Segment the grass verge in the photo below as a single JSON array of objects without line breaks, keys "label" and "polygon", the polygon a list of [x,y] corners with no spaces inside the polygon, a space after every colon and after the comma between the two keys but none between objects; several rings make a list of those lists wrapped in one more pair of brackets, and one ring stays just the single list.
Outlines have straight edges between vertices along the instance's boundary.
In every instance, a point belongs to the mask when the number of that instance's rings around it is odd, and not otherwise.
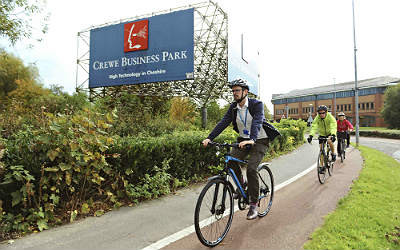
[{"label": "grass verge", "polygon": [[400,249],[400,163],[396,161],[391,157],[381,152],[364,146],[359,147],[364,161],[364,165],[359,177],[354,183],[348,195],[339,201],[337,209],[332,213],[326,216],[324,225],[313,233],[310,240],[302,247],[305,249]]}]

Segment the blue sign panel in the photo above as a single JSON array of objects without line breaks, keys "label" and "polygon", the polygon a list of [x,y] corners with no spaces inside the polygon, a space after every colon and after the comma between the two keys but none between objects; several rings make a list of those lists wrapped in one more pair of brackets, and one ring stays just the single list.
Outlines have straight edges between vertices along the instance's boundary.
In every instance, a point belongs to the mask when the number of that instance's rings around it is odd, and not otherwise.
[{"label": "blue sign panel", "polygon": [[90,31],[90,58],[89,81],[89,88],[166,81],[193,79],[194,63],[194,42],[193,38],[194,30],[194,22],[193,17],[194,9],[189,9],[161,15],[95,29]]},{"label": "blue sign panel", "polygon": [[249,92],[250,92],[258,96],[259,95],[258,90],[258,71],[255,67],[255,64],[250,63],[246,63],[240,56],[236,54],[232,51],[229,52],[232,52],[228,54],[228,80],[229,82],[239,78],[243,79],[247,81],[249,85]]},{"label": "blue sign panel", "polygon": [[239,78],[243,79],[247,81],[249,85],[249,91],[257,96],[260,96],[259,89],[259,79],[258,58],[258,54],[256,45],[257,37],[250,37],[251,39],[246,35],[247,43],[244,43],[243,40],[244,35],[240,33],[240,29],[234,28],[234,25],[229,25],[229,31],[228,38],[229,42],[228,51],[228,82]]}]

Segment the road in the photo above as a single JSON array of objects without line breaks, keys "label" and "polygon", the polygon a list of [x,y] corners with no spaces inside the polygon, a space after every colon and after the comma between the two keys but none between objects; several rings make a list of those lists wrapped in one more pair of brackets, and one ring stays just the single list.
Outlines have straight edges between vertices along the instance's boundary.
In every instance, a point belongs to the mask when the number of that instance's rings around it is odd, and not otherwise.
[{"label": "road", "polygon": [[[91,217],[66,225],[50,229],[15,240],[12,244],[0,244],[0,249],[142,249],[146,247],[154,248],[159,241],[165,243],[157,246],[174,249],[180,247],[174,244],[193,236],[193,213],[197,198],[205,183],[200,183],[167,196],[132,207],[125,207],[107,213],[100,217]],[[347,193],[347,189],[351,182],[357,175],[358,167],[361,167],[362,161],[355,149],[353,154],[349,154],[346,161],[324,185],[319,184],[316,176],[315,169],[305,176],[276,192],[273,208],[270,215],[250,225],[245,219],[245,211],[236,213],[233,226],[222,246],[229,246],[229,237],[234,237],[236,231],[246,235],[251,238],[242,238],[242,242],[250,242],[252,235],[247,232],[239,232],[244,228],[253,227],[265,232],[263,236],[268,235],[273,235],[272,244],[277,249],[283,249],[288,247],[290,241],[300,244],[298,240],[290,240],[301,236],[303,241],[307,239],[305,235],[310,233],[323,222],[324,210],[319,208],[320,205],[332,212],[335,207],[338,199]],[[310,145],[305,144],[290,154],[272,160],[272,169],[277,186],[282,185],[288,180],[310,168],[315,163],[318,150],[317,144]],[[395,155],[400,148],[399,144],[394,140],[371,138],[362,138],[361,145],[372,146],[378,145],[389,154]],[[300,223],[310,213],[312,221],[308,223],[309,227],[306,231]],[[275,223],[283,225],[271,233],[271,224],[265,225],[261,223]],[[199,240],[191,238],[191,245],[184,247],[190,249],[199,244]],[[289,218],[285,227],[281,220],[283,216]],[[335,186],[343,186],[343,190],[335,191]],[[350,159],[356,160],[355,166],[351,166]],[[345,180],[350,181],[349,183],[336,183]],[[308,197],[315,197],[313,201],[306,199]],[[182,231],[187,236],[182,238]],[[169,245],[164,242],[174,242]],[[175,241],[178,237],[183,239]],[[325,199],[329,196],[333,199]],[[285,211],[290,213],[285,215]]]},{"label": "road", "polygon": [[[387,154],[395,159],[400,162],[400,140],[396,139],[377,138],[373,137],[359,137],[359,141],[360,145],[361,145],[373,148],[383,152]],[[356,142],[356,139],[353,135],[351,138],[351,142]]]}]

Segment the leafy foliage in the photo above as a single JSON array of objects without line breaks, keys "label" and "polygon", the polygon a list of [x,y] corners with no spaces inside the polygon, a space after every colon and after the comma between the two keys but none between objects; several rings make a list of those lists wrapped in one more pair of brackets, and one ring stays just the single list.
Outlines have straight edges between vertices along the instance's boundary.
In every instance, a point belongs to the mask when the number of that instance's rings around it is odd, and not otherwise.
[{"label": "leafy foliage", "polygon": [[101,114],[87,109],[71,116],[60,114],[56,116],[46,112],[47,121],[42,128],[32,128],[32,126],[26,126],[8,139],[5,145],[7,149],[4,158],[4,169],[1,178],[0,188],[2,208],[5,212],[2,223],[3,233],[16,230],[23,231],[32,230],[36,228],[40,230],[47,228],[47,222],[55,223],[64,219],[65,211],[70,211],[70,221],[74,216],[75,212],[88,197],[94,197],[116,203],[112,186],[105,184],[106,176],[113,177],[114,173],[106,160],[105,152],[115,140],[106,133],[113,121],[113,113]]},{"label": "leafy foliage", "polygon": [[381,112],[383,116],[385,121],[389,126],[389,128],[395,128],[400,129],[400,82],[398,85],[392,86],[388,88],[387,89],[385,93],[385,100],[383,109]]},{"label": "leafy foliage", "polygon": [[38,77],[39,77],[37,68],[33,65],[25,66],[22,60],[9,53],[5,51],[0,49],[0,106],[5,104],[7,100],[6,98],[10,92],[17,88],[17,81],[18,79],[22,85],[22,82],[28,82],[34,85],[38,85]]},{"label": "leafy foliage", "polygon": [[[2,36],[8,38],[12,44],[15,44],[17,40],[24,38],[30,38],[32,35],[33,28],[31,25],[32,17],[37,15],[43,12],[44,5],[45,1],[38,0],[34,1],[24,0],[2,0],[0,3],[0,37]],[[41,28],[42,34],[47,32],[47,22],[48,15],[41,20],[42,25]]]},{"label": "leafy foliage", "polygon": [[197,116],[195,103],[190,102],[189,98],[174,97],[171,102],[171,106],[169,111],[169,115],[170,121],[189,121],[193,122],[196,116]]}]

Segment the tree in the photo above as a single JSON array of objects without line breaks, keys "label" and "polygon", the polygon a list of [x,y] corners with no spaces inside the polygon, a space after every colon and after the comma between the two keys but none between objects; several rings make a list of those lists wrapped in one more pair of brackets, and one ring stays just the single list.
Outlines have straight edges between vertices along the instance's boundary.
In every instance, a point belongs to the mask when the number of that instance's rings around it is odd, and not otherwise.
[{"label": "tree", "polygon": [[17,84],[16,81],[18,80],[37,83],[39,82],[39,78],[38,69],[33,65],[25,66],[23,62],[20,58],[16,57],[11,54],[9,54],[3,50],[0,50],[0,102],[5,99],[5,98],[9,93],[17,88]]},{"label": "tree", "polygon": [[398,85],[392,86],[386,89],[385,96],[384,106],[381,112],[385,121],[389,126],[389,128],[400,128],[400,82]]},{"label": "tree", "polygon": [[271,115],[269,110],[266,104],[264,102],[264,113],[265,117],[267,120],[271,119],[272,115]]},{"label": "tree", "polygon": [[[10,40],[13,45],[19,40],[23,38],[31,38],[34,29],[31,25],[33,16],[37,17],[41,13],[43,12],[44,0],[0,0],[0,37],[4,37]],[[46,33],[48,28],[47,23],[48,15],[43,18],[41,25],[41,32]]]}]

